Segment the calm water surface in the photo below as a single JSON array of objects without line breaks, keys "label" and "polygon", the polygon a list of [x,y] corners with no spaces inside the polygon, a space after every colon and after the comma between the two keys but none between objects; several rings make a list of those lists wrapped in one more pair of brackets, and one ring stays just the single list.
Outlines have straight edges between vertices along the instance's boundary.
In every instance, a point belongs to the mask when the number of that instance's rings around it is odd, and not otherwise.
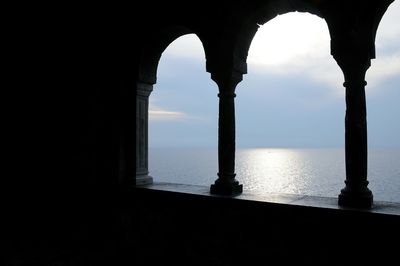
[{"label": "calm water surface", "polygon": [[[255,149],[238,149],[236,155],[236,170],[237,178],[243,185],[245,190],[251,191],[262,194],[270,192],[335,197],[344,186],[345,174],[344,149],[287,149],[257,148]],[[191,149],[151,148],[149,157],[150,174],[156,181],[209,186],[216,180],[218,170],[216,149]],[[370,182],[369,187],[373,192],[375,200],[384,201],[400,202],[400,149],[370,149],[369,154],[368,178]]]}]

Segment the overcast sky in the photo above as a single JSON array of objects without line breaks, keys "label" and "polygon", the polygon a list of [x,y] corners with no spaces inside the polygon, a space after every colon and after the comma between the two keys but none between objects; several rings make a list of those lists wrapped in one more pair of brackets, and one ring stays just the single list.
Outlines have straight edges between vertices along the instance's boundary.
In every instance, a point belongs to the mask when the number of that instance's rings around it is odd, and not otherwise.
[{"label": "overcast sky", "polygon": [[[311,148],[344,147],[344,117],[345,109],[343,79],[342,72],[330,54],[330,39],[327,25],[323,19],[307,13],[291,13],[279,16],[260,27],[250,47],[248,59],[248,72],[236,89],[236,125],[237,147],[276,147]],[[164,51],[159,64],[157,80],[150,98],[149,147],[217,147],[218,100],[217,96],[218,90],[216,85],[205,70],[205,55],[200,41],[194,34],[181,36]],[[400,147],[400,1],[395,1],[389,8],[382,20],[377,33],[376,42],[376,57],[367,73],[367,100],[368,138],[369,146],[375,148]]]}]

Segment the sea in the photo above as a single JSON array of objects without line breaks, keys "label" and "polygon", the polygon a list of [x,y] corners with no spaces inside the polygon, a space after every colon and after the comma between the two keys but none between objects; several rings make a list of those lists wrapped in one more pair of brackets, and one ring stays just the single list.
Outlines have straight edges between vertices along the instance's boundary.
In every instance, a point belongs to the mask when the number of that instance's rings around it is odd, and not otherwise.
[{"label": "sea", "polygon": [[[277,193],[331,197],[337,197],[344,185],[345,175],[345,157],[344,149],[306,149],[272,148],[244,148],[236,150],[236,159],[235,163],[236,179],[242,184],[245,191],[253,192],[258,194]],[[217,179],[218,165],[218,153],[216,148],[149,148],[149,171],[155,182],[163,182],[210,186]],[[400,202],[400,147],[391,149],[368,149],[368,173],[369,187],[373,193],[375,201]]]}]

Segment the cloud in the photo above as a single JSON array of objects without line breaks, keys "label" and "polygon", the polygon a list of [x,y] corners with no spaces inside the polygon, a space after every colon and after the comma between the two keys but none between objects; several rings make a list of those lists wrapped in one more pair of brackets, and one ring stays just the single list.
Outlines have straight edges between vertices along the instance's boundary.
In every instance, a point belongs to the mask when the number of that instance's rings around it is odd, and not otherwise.
[{"label": "cloud", "polygon": [[370,69],[368,71],[366,77],[368,84],[368,88],[373,89],[373,90],[378,89],[383,82],[389,78],[400,74],[400,47],[399,51],[392,55],[386,55],[382,57],[372,60]]},{"label": "cloud", "polygon": [[388,8],[382,19],[380,23],[377,31],[376,42],[378,48],[383,47],[391,43],[395,43],[398,48],[398,41],[400,37],[400,25],[399,21],[400,11],[400,1],[394,1]]},{"label": "cloud", "polygon": [[399,44],[400,36],[400,23],[397,22],[400,15],[400,1],[396,1],[391,4],[383,17],[377,31],[376,42],[376,59],[372,60],[370,69],[368,71],[366,77],[368,84],[368,88],[373,91],[380,88],[385,81],[395,76],[398,76],[400,72],[400,48]]},{"label": "cloud", "polygon": [[189,115],[188,113],[179,111],[172,110],[165,108],[160,107],[155,105],[150,100],[149,109],[149,120],[152,121],[160,121],[158,122],[164,121],[185,122],[190,122],[190,121],[198,123],[199,122],[205,123],[209,123],[210,121],[207,117],[203,116],[201,116]]},{"label": "cloud", "polygon": [[[343,146],[344,118],[345,106],[343,80],[343,73],[330,53],[330,35],[324,20],[309,14],[292,13],[279,16],[261,27],[254,39],[248,57],[248,73],[237,87],[236,109],[237,143],[242,146],[325,146]],[[195,35],[186,35],[173,42],[163,55],[160,62],[158,79],[150,99],[150,135],[152,146],[168,146],[217,145],[218,108],[217,87],[205,70],[203,46]],[[372,61],[366,77],[368,98],[369,126],[372,135],[381,141],[377,145],[398,146],[398,124],[388,121],[397,121],[398,113],[397,99],[398,93],[397,87],[400,67],[400,48],[398,44],[400,33],[398,20],[400,1],[396,1],[389,8],[379,27],[376,40],[376,58]],[[275,19],[277,28],[272,33],[264,32],[263,28],[274,24]],[[302,24],[302,18],[306,18],[306,22]],[[285,23],[285,16],[289,17]]]},{"label": "cloud", "polygon": [[342,84],[344,80],[342,72],[334,59],[329,56],[314,56],[308,58],[304,56],[299,56],[291,61],[284,64],[275,65],[257,64],[249,64],[249,74],[252,71],[257,72],[258,75],[265,74],[276,76],[282,78],[289,78],[293,76],[301,76],[305,79],[322,86],[331,88],[336,95],[341,96],[343,95],[343,89]]},{"label": "cloud", "polygon": [[339,67],[336,62],[330,54],[330,37],[328,28],[326,22],[317,16],[306,13],[300,13],[296,12],[279,16],[261,27],[254,39],[250,48],[248,60],[249,68],[249,74],[253,71],[262,74],[274,75],[285,79],[294,76],[299,76],[318,85],[331,88],[334,95],[342,97],[343,93],[342,82],[343,84],[343,75]]},{"label": "cloud", "polygon": [[328,28],[324,20],[314,15],[296,12],[278,16],[265,24],[259,29],[252,42],[249,53],[248,62],[253,63],[261,63],[274,66],[293,62],[294,59],[307,55],[312,56],[316,53],[320,54],[326,52],[329,54],[329,45],[330,41]]},{"label": "cloud", "polygon": [[150,120],[180,120],[184,118],[185,118],[186,115],[184,113],[171,111],[163,110],[150,110],[149,112],[149,116]]},{"label": "cloud", "polygon": [[[284,78],[289,78],[294,75],[298,75],[321,86],[332,88],[332,96],[339,97],[344,97],[343,83],[344,79],[341,69],[330,54],[330,37],[327,25],[323,19],[308,13],[295,12],[279,16],[261,26],[252,42],[247,60],[250,75],[253,71],[261,74],[274,75]],[[400,1],[395,1],[390,5],[379,26],[376,39],[377,59],[372,61],[366,76],[369,92],[379,88],[386,79],[398,74],[400,67],[400,48],[397,44],[400,37],[400,25],[397,21],[400,14]],[[204,50],[200,41],[196,35],[189,34],[180,37],[169,46],[163,54],[163,58],[196,60],[204,63]],[[164,116],[179,117],[179,112],[169,114]],[[167,68],[167,73],[173,68]],[[200,71],[204,71],[202,65]]]},{"label": "cloud", "polygon": [[156,106],[150,102],[149,111],[149,120],[155,121],[176,120],[180,121],[184,120],[188,117],[185,113],[176,111],[169,110]]},{"label": "cloud", "polygon": [[[328,27],[323,19],[313,15],[301,13],[290,13],[277,17],[260,28],[251,45],[248,58],[249,74],[254,71],[258,74],[273,75],[283,78],[290,78],[294,75],[300,76],[309,81],[332,89],[332,96],[344,97],[344,90],[342,84],[344,80],[343,73],[330,53],[330,39]],[[397,21],[400,14],[400,3],[393,3],[383,18],[377,33],[377,59],[373,60],[366,76],[369,92],[379,89],[385,80],[399,74],[400,64],[400,48],[397,44],[400,37],[400,25]]]}]

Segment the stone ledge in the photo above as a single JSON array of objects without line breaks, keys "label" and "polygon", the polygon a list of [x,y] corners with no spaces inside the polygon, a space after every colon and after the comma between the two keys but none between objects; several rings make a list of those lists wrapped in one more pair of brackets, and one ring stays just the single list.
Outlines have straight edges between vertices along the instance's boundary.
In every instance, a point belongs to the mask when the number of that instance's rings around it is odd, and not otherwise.
[{"label": "stone ledge", "polygon": [[361,212],[366,213],[387,215],[400,217],[400,203],[391,202],[375,201],[371,209],[361,209],[344,207],[338,206],[338,198],[290,194],[278,193],[269,193],[260,195],[254,192],[245,192],[237,196],[232,197],[230,196],[222,196],[210,194],[209,187],[205,186],[157,182],[150,185],[137,186],[136,189],[143,189],[155,191],[163,191],[184,194],[196,195],[204,197],[217,198],[229,198],[233,200],[245,201],[272,204],[296,206],[302,207],[313,208],[329,209],[341,211]]}]

